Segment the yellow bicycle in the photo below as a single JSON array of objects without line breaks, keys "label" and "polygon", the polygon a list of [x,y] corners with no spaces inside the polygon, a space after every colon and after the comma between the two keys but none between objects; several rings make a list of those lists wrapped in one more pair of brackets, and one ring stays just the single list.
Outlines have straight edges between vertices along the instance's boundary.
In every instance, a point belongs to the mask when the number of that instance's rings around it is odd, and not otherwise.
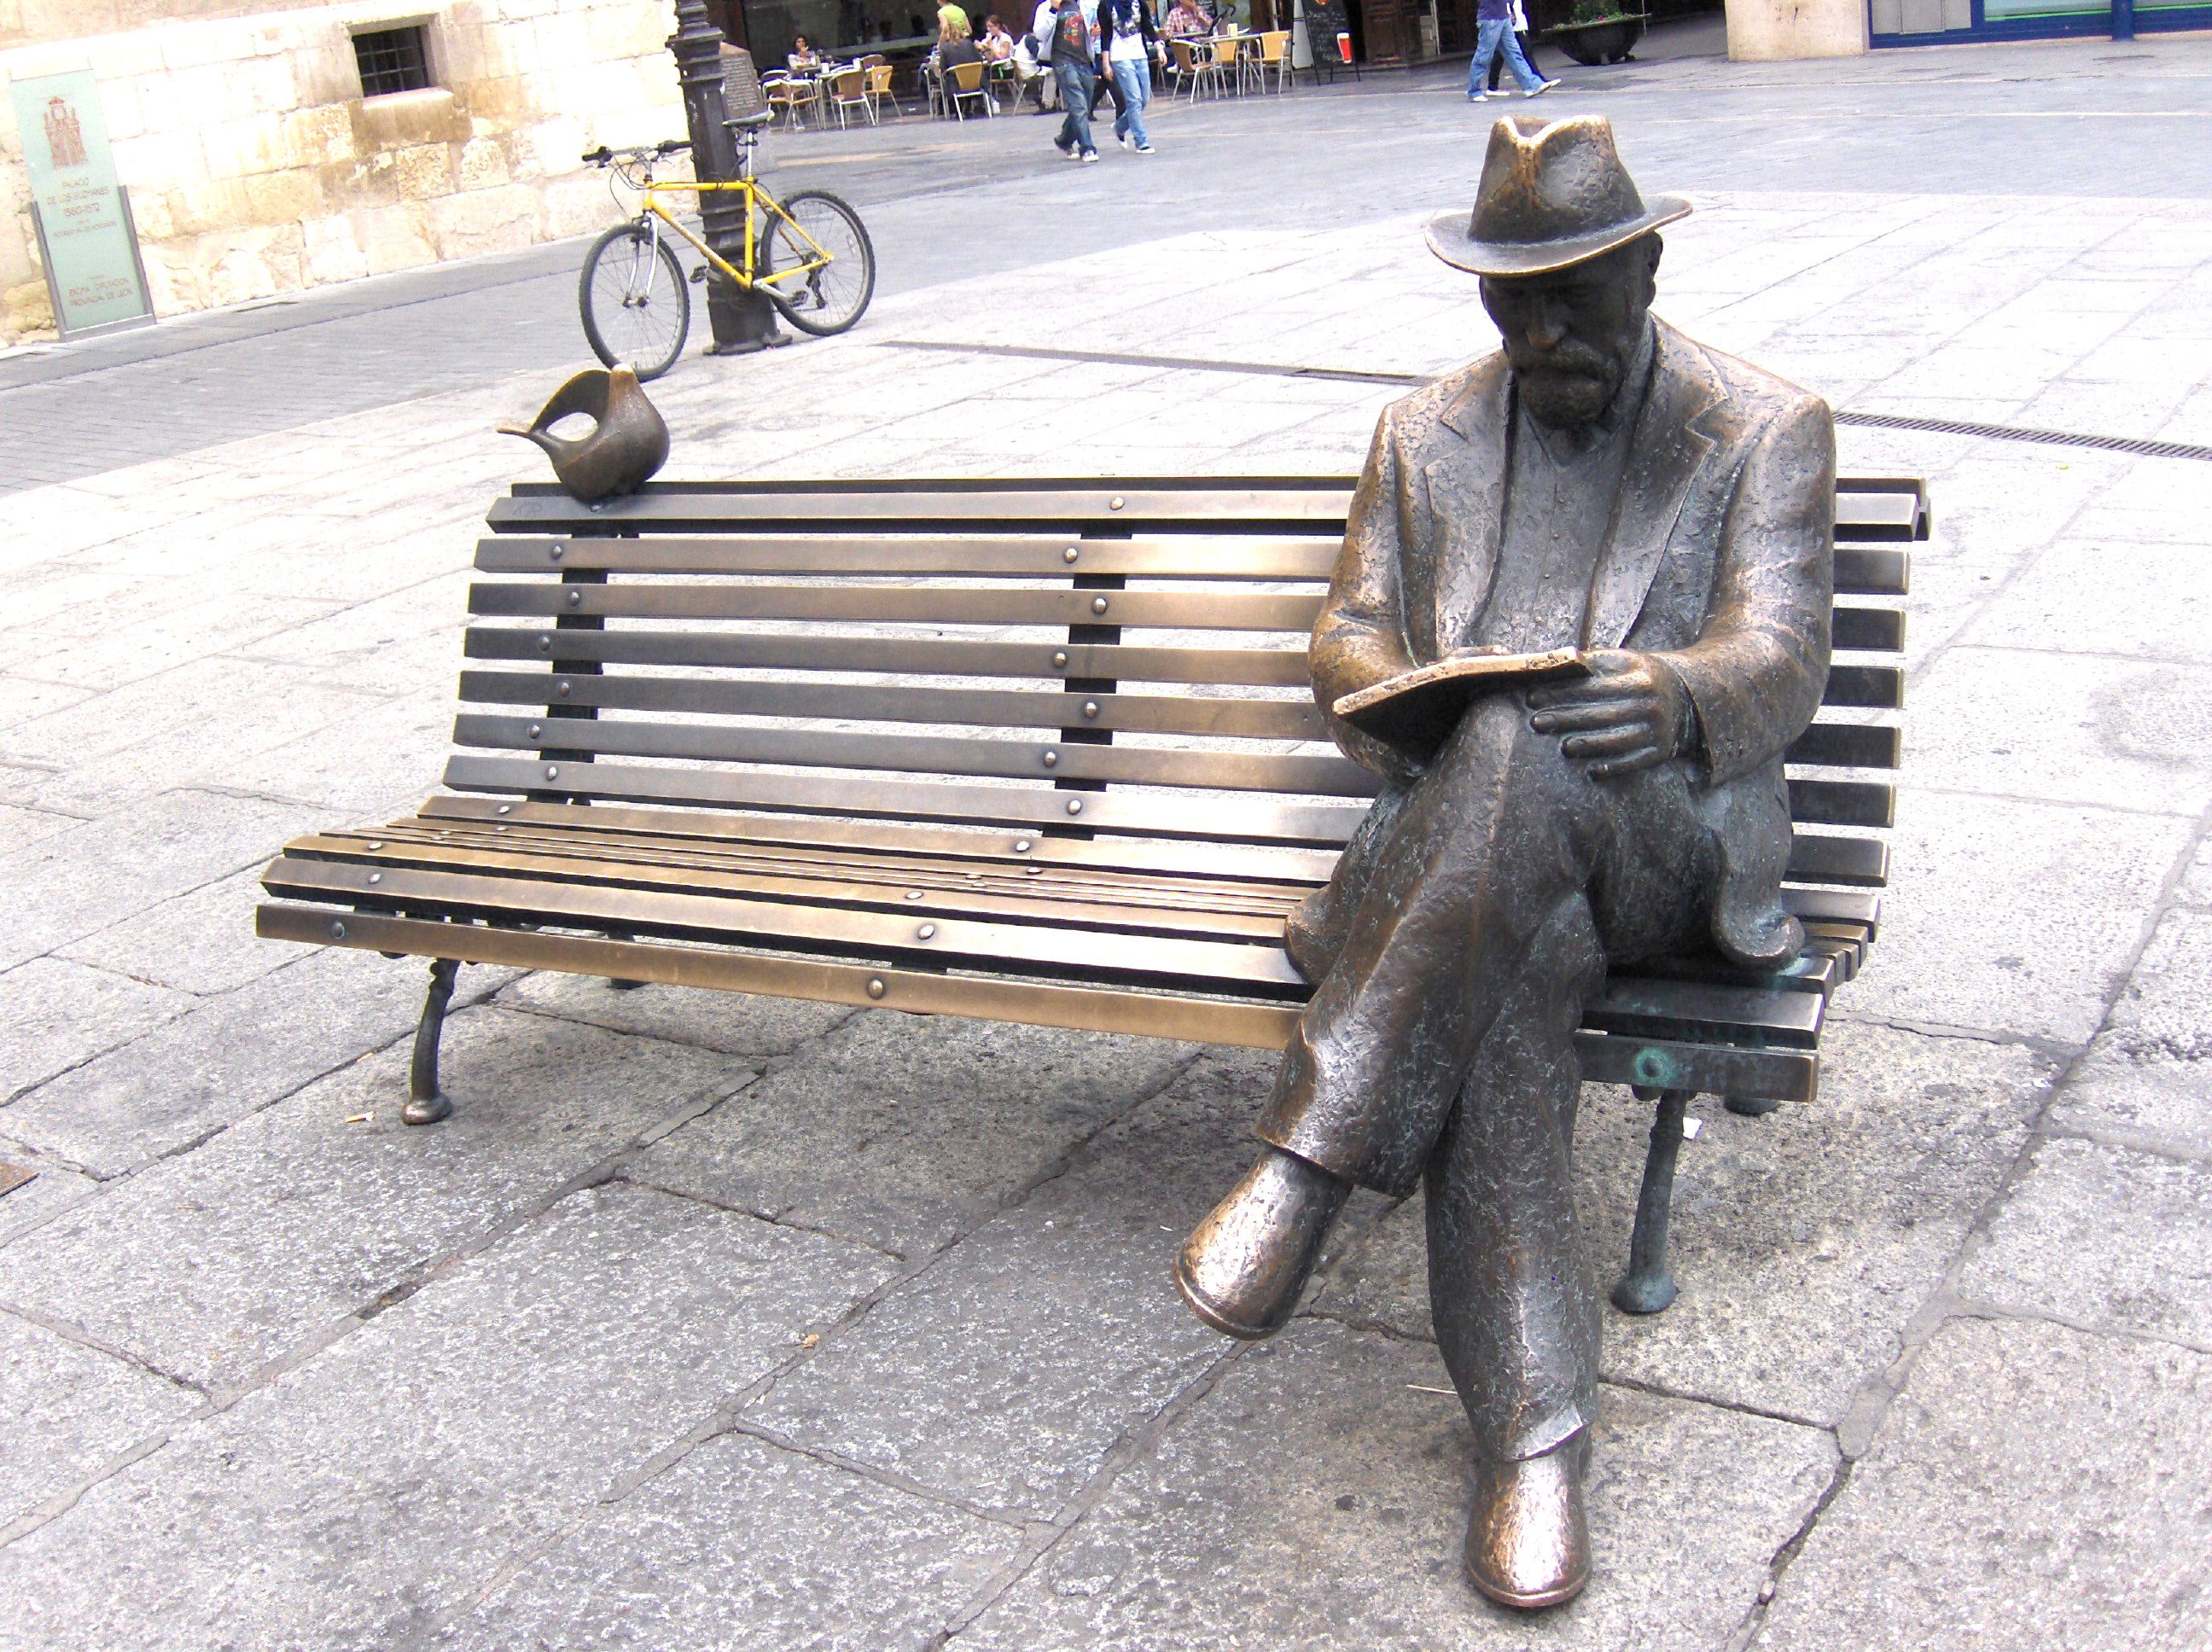
[{"label": "yellow bicycle", "polygon": [[[681,139],[617,151],[601,146],[581,159],[616,173],[616,181],[643,194],[637,216],[601,235],[586,255],[580,282],[580,305],[586,338],[604,365],[629,365],[641,381],[665,374],[683,351],[690,321],[690,284],[719,278],[765,295],[793,325],[819,337],[842,332],[857,322],[872,299],[876,279],[872,245],[855,210],[835,195],[811,190],[780,201],[750,175],[757,126],[744,123],[738,129],[739,177],[729,182],[654,181],[654,164],[691,147]],[[738,193],[744,209],[744,235],[738,263],[720,255],[671,211],[670,198]],[[705,261],[688,278],[664,228],[697,251]]]}]

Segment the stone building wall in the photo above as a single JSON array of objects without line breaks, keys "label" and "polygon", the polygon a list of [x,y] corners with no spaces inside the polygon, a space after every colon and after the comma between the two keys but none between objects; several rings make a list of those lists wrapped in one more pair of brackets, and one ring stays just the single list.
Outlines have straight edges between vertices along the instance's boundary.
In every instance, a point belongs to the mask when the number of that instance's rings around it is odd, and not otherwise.
[{"label": "stone building wall", "polygon": [[[14,80],[89,68],[95,75],[119,177],[129,190],[155,310],[167,316],[576,234],[615,221],[604,174],[577,164],[583,149],[682,134],[681,94],[665,41],[675,27],[670,0],[341,0],[278,8],[231,0],[0,0],[0,346],[51,333],[52,321],[28,206],[23,149],[5,86]],[[351,39],[356,31],[416,22],[425,24],[434,88],[364,100]]]}]

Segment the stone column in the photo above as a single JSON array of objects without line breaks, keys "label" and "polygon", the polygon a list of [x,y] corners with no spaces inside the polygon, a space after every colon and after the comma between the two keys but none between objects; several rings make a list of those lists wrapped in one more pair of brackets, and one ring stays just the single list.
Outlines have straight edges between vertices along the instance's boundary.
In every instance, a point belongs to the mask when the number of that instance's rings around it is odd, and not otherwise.
[{"label": "stone column", "polygon": [[1780,60],[1865,54],[1868,50],[1867,0],[1725,0],[1729,58],[1739,61]]}]

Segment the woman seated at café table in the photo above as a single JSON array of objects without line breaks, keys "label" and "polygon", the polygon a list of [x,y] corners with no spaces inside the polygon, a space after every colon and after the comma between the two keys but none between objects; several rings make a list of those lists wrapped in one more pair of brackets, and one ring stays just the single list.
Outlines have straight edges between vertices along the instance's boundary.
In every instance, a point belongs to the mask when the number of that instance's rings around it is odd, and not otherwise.
[{"label": "woman seated at caf\u00e9 table", "polygon": [[987,16],[985,32],[978,44],[982,57],[988,62],[995,64],[1009,61],[1014,56],[1015,42],[996,14]]},{"label": "woman seated at caf\u00e9 table", "polygon": [[1211,34],[1213,21],[1191,0],[1176,0],[1162,22],[1162,33],[1170,39],[1200,39]]},{"label": "woman seated at caf\u00e9 table", "polygon": [[821,59],[804,35],[796,35],[793,39],[792,50],[787,59],[787,67],[793,73],[805,75],[815,72],[820,66]]}]

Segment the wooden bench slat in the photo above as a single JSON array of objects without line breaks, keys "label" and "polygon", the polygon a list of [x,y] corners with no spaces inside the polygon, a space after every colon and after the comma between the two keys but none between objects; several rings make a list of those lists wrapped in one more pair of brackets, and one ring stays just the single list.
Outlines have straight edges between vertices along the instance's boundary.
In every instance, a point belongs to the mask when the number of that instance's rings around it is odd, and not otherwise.
[{"label": "wooden bench slat", "polygon": [[[770,670],[812,670],[922,675],[1103,679],[1124,682],[1214,683],[1242,687],[1307,687],[1308,671],[1303,653],[1291,649],[1188,649],[1048,641],[1015,643],[839,636],[830,647],[819,635],[527,629],[477,624],[465,635],[465,653],[473,659]],[[1903,676],[1896,668],[1834,665],[1829,669],[1824,704],[1892,710],[1902,705]],[[546,699],[558,700],[556,683]]]},{"label": "wooden bench slat", "polygon": [[[1340,549],[1342,524],[1318,525],[1310,535],[1102,540],[1054,535],[999,536],[831,534],[605,537],[590,535],[489,538],[479,542],[475,565],[483,572],[556,574],[594,571],[644,574],[776,573],[976,577],[1049,577],[1078,574],[1183,579],[1328,580]],[[1839,536],[1834,560],[1834,588],[1838,595],[1900,596],[1908,590],[1910,553],[1893,546],[1850,543]],[[1064,555],[1071,548],[1079,553],[1072,564]]]},{"label": "wooden bench slat", "polygon": [[[544,883],[721,894],[843,909],[969,919],[1006,924],[1117,932],[1233,938],[1251,943],[1279,943],[1288,900],[1237,900],[1234,884],[1214,883],[1177,901],[1128,881],[1085,881],[1066,876],[965,878],[947,867],[884,867],[797,859],[746,866],[739,857],[715,865],[698,856],[664,857],[638,850],[623,858],[534,842],[439,841],[390,831],[373,841],[351,834],[319,834],[287,845],[286,854],[297,859],[432,872],[520,878]],[[378,890],[404,888],[389,870]]]},{"label": "wooden bench slat", "polygon": [[427,800],[416,818],[438,823],[514,822],[558,826],[583,825],[605,835],[631,834],[655,838],[819,846],[860,853],[918,853],[945,858],[1082,866],[1131,872],[1320,884],[1331,874],[1338,852],[1234,842],[1124,836],[1076,837],[1048,835],[1033,829],[923,825],[908,822],[766,814],[731,810],[706,812],[602,804],[589,806],[441,794]]},{"label": "wooden bench slat", "polygon": [[1826,705],[1881,709],[1899,709],[1904,704],[1904,672],[1897,667],[1831,664],[1821,702]]},{"label": "wooden bench slat", "polygon": [[1816,1048],[1826,1005],[1824,994],[1786,989],[1735,987],[1688,981],[1614,976],[1584,1011],[1583,1024],[1604,1032],[1687,1040],[1716,1037],[1740,1041],[1755,1037],[1768,1043]]},{"label": "wooden bench slat", "polygon": [[1890,786],[1874,782],[1793,778],[1787,780],[1793,822],[1887,828],[1894,823],[1894,790]]},{"label": "wooden bench slat", "polygon": [[1850,890],[1785,887],[1781,893],[1785,908],[1803,920],[1848,923],[1866,930],[1870,939],[1878,929],[1882,907],[1881,896]]},{"label": "wooden bench slat", "polygon": [[[465,924],[447,924],[370,913],[335,914],[328,908],[272,902],[257,908],[256,931],[263,938],[792,998],[1273,1049],[1281,1048],[1296,1026],[1295,1005],[997,977],[904,970],[880,966],[645,941],[623,941]],[[1675,1084],[1717,1094],[1808,1102],[1816,1092],[1817,1058],[1810,1052],[1691,1044],[1583,1031],[1575,1039],[1584,1078],[1592,1083]]]},{"label": "wooden bench slat", "polygon": [[1134,592],[890,586],[674,584],[570,585],[514,582],[471,586],[469,611],[480,616],[857,623],[863,623],[1065,627],[1097,624],[1181,630],[1238,630],[1304,633],[1310,630],[1322,599],[1317,595],[1241,592]]},{"label": "wooden bench slat", "polygon": [[1356,828],[1367,805],[1266,802],[1259,799],[1168,798],[1007,786],[969,786],[896,778],[856,777],[724,769],[643,768],[606,762],[560,764],[557,778],[544,775],[545,764],[533,759],[457,756],[448,760],[444,783],[455,790],[650,801],[698,806],[734,805],[772,810],[942,822],[986,821],[1005,825],[1131,832],[1177,838],[1263,842],[1342,844]]},{"label": "wooden bench slat", "polygon": [[835,684],[751,679],[574,675],[558,688],[544,674],[463,671],[459,696],[466,702],[788,718],[960,725],[1048,731],[1071,726],[1106,731],[1326,742],[1328,730],[1313,701],[1109,694],[1075,695],[1061,690],[994,690]]},{"label": "wooden bench slat", "polygon": [[1303,653],[1288,649],[1199,649],[1045,641],[1021,643],[839,636],[830,647],[820,635],[528,629],[478,625],[467,629],[464,652],[472,659],[904,674],[1121,680],[1124,682],[1215,683],[1237,686],[1307,688],[1310,680]]},{"label": "wooden bench slat", "polygon": [[812,946],[873,951],[889,957],[959,959],[970,968],[1011,962],[1048,972],[1057,969],[1094,979],[1113,975],[1137,984],[1153,979],[1221,983],[1302,998],[1306,986],[1279,946],[969,920],[939,914],[928,897],[898,914],[725,896],[313,860],[284,855],[267,868],[263,886],[280,898],[344,898],[370,908],[404,910],[414,901],[443,912],[507,915],[512,921],[686,935],[702,939],[738,939],[803,951]]},{"label": "wooden bench slat", "polygon": [[[600,720],[534,720],[465,713],[455,720],[454,742],[462,746],[900,772],[951,776],[1077,780],[1221,790],[1270,792],[1296,796],[1372,797],[1380,784],[1370,772],[1340,756],[1251,754],[1042,741],[836,732],[747,726]],[[548,773],[538,789],[556,790],[559,774]]]},{"label": "wooden bench slat", "polygon": [[1340,549],[1341,526],[1320,536],[1180,537],[1172,540],[1085,540],[1066,536],[886,536],[880,533],[698,536],[492,538],[479,542],[475,565],[486,573],[562,574],[591,571],[652,574],[702,574],[1060,578],[1094,575],[1199,580],[1328,580]]},{"label": "wooden bench slat", "polygon": [[1895,769],[1901,762],[1901,730],[1893,726],[1815,722],[1785,751],[1788,762],[1832,767]]},{"label": "wooden bench slat", "polygon": [[909,528],[941,526],[1030,532],[1042,525],[1121,532],[1139,523],[1156,527],[1185,522],[1200,531],[1218,531],[1226,524],[1296,531],[1314,524],[1343,525],[1350,489],[1308,481],[1274,488],[1254,486],[1238,478],[1173,492],[1130,483],[1089,481],[1077,487],[1032,486],[981,491],[963,482],[938,490],[909,485],[899,491],[700,490],[660,488],[605,502],[587,512],[562,494],[522,494],[495,501],[488,517],[494,531],[611,532],[626,529],[709,531],[731,525],[816,528],[843,524]]},{"label": "wooden bench slat", "polygon": [[1872,838],[1798,832],[1794,837],[1785,876],[1796,882],[1881,887],[1887,882],[1888,847],[1885,841]]},{"label": "wooden bench slat", "polygon": [[1838,605],[1832,611],[1832,647],[1844,650],[1896,653],[1904,649],[1905,616],[1901,610]]},{"label": "wooden bench slat", "polygon": [[1906,595],[1909,583],[1910,552],[1887,546],[1871,546],[1838,543],[1834,551],[1834,589],[1838,595],[1869,595],[1893,597]]},{"label": "wooden bench slat", "polygon": [[1811,1102],[1817,1092],[1818,1056],[1814,1051],[1751,1048],[1613,1036],[1587,1029],[1576,1034],[1576,1048],[1583,1081],[1687,1090],[1693,1093],[1799,1102]]},{"label": "wooden bench slat", "polygon": [[417,816],[413,819],[322,834],[355,846],[351,853],[371,854],[401,842],[433,853],[450,847],[549,854],[606,865],[643,864],[860,878],[904,887],[915,880],[988,890],[1011,889],[1034,896],[1040,887],[1089,891],[1096,896],[1198,908],[1265,910],[1280,915],[1316,887],[1314,877],[1233,876],[1218,868],[1200,876],[1142,864],[1109,865],[1055,854],[1053,847],[1102,841],[993,834],[994,848],[979,853],[972,842],[961,853],[934,853],[917,840],[945,833],[878,829],[885,841],[815,842],[593,829],[570,818],[553,823]]},{"label": "wooden bench slat", "polygon": [[[876,963],[798,957],[653,941],[624,941],[466,924],[446,924],[373,913],[333,914],[331,908],[271,902],[257,908],[257,932],[264,938],[678,985],[904,1011],[1275,1049],[1287,1041],[1298,1013],[1293,1005],[1065,983],[896,969]],[[1764,1093],[1740,1087],[1731,1094]]]}]

